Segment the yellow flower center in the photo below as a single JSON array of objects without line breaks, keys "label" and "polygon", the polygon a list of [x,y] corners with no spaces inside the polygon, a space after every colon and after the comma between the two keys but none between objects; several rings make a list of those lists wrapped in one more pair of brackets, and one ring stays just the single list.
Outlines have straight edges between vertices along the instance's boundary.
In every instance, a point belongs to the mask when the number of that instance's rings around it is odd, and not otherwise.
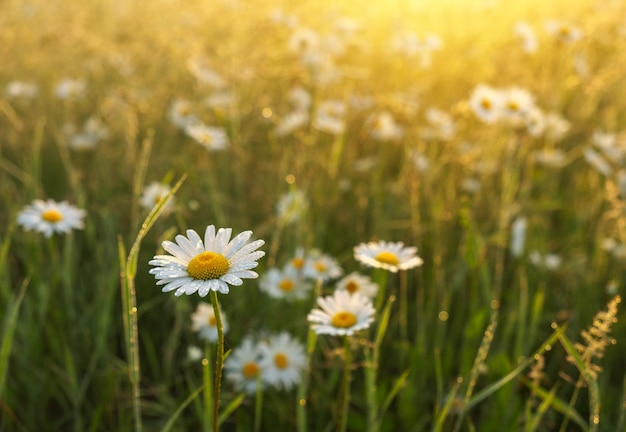
[{"label": "yellow flower center", "polygon": [[278,285],[280,289],[286,292],[290,292],[294,290],[295,286],[294,282],[290,279],[284,279]]},{"label": "yellow flower center", "polygon": [[229,262],[222,254],[206,251],[195,256],[188,264],[187,269],[188,275],[197,280],[207,280],[216,279],[225,274],[226,274],[230,266]]},{"label": "yellow flower center", "polygon": [[55,223],[61,221],[63,218],[63,216],[58,210],[54,209],[49,209],[45,211],[41,215],[44,220],[48,222]]},{"label": "yellow flower center", "polygon": [[316,262],[314,265],[315,268],[318,272],[323,273],[327,270],[327,269],[326,265],[322,262]]},{"label": "yellow flower center", "polygon": [[376,255],[375,259],[380,262],[385,264],[394,265],[398,265],[400,261],[396,254],[393,253],[388,251],[384,251]]},{"label": "yellow flower center", "polygon": [[304,259],[300,258],[293,258],[291,262],[292,266],[297,269],[302,269],[304,264]]},{"label": "yellow flower center", "polygon": [[257,376],[259,372],[259,366],[254,362],[250,362],[248,363],[247,363],[243,366],[242,371],[243,375],[247,378],[253,378]]},{"label": "yellow flower center", "polygon": [[352,312],[339,312],[334,315],[331,320],[332,326],[339,328],[348,328],[353,326],[357,321],[357,317]]},{"label": "yellow flower center", "polygon": [[518,111],[520,110],[520,106],[517,102],[513,101],[511,101],[507,103],[508,108],[512,111]]},{"label": "yellow flower center", "polygon": [[207,321],[208,326],[212,327],[216,326],[216,320],[215,316],[210,316]]},{"label": "yellow flower center", "polygon": [[351,281],[347,283],[345,287],[345,290],[352,294],[358,291],[359,289],[359,285],[356,283],[352,281]]},{"label": "yellow flower center", "polygon": [[492,108],[492,104],[490,100],[488,99],[483,99],[481,102],[481,107],[486,110],[490,110]]},{"label": "yellow flower center", "polygon": [[279,353],[275,355],[274,360],[274,361],[276,365],[279,369],[284,369],[288,366],[289,360],[288,362],[288,358],[284,353]]}]

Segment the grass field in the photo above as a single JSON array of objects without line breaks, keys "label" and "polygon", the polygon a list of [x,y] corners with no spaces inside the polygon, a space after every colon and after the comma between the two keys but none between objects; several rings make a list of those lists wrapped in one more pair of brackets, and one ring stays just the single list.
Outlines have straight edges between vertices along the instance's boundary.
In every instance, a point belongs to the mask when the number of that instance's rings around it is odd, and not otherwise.
[{"label": "grass field", "polygon": [[[0,4],[0,374],[0,431],[335,431],[608,431],[626,431],[626,331],[621,302],[626,272],[626,1],[616,0],[549,1],[282,1],[30,1],[6,0]],[[202,239],[208,226],[231,229],[244,253],[227,253],[224,229],[204,245],[213,264],[198,261],[198,248],[183,262],[171,257],[196,231]],[[332,299],[337,302],[323,333],[316,309]],[[190,284],[166,285],[173,265]],[[199,285],[212,288],[206,297],[194,292]],[[230,292],[216,292],[219,277]]]}]

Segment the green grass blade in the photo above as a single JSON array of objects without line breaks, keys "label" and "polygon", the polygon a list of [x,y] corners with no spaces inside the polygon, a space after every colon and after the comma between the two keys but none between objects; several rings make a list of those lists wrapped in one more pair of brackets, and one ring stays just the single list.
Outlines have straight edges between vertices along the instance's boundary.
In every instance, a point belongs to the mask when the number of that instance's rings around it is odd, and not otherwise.
[{"label": "green grass blade", "polygon": [[542,405],[549,401],[549,405],[556,411],[565,416],[581,427],[581,429],[587,431],[589,427],[584,418],[565,401],[554,394],[552,395],[553,391],[549,392],[539,386],[533,386],[532,382],[523,377],[521,381],[543,400]]},{"label": "green grass blade", "polygon": [[218,425],[222,425],[235,410],[241,405],[245,398],[247,394],[243,393],[233,399],[222,411],[218,418]]},{"label": "green grass blade", "polygon": [[25,279],[22,284],[16,299],[14,301],[8,308],[3,328],[2,337],[2,342],[0,346],[0,400],[2,400],[6,381],[6,376],[8,368],[9,360],[18,319],[20,306],[24,297],[29,281],[29,279]]},{"label": "green grass blade", "polygon": [[161,430],[161,432],[169,432],[182,412],[204,389],[204,384],[195,389],[176,410],[169,419],[165,425]]}]

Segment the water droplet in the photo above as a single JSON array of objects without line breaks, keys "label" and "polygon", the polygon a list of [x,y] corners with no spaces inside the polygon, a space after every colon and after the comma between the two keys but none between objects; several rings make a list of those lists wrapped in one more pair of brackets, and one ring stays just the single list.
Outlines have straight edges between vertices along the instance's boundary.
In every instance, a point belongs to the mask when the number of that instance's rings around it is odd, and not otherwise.
[{"label": "water droplet", "polygon": [[272,109],[268,107],[266,107],[262,109],[262,116],[265,118],[270,118],[272,115]]}]

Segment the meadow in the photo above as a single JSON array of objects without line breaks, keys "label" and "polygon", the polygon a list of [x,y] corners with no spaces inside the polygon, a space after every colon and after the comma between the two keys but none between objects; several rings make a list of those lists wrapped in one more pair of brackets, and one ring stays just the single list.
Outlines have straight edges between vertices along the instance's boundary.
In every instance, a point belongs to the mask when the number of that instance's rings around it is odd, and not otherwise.
[{"label": "meadow", "polygon": [[442,431],[607,431],[626,431],[626,329],[621,302],[626,272],[626,3],[622,0],[541,1],[301,1],[121,1],[3,0],[0,4],[0,342],[0,431]]}]

